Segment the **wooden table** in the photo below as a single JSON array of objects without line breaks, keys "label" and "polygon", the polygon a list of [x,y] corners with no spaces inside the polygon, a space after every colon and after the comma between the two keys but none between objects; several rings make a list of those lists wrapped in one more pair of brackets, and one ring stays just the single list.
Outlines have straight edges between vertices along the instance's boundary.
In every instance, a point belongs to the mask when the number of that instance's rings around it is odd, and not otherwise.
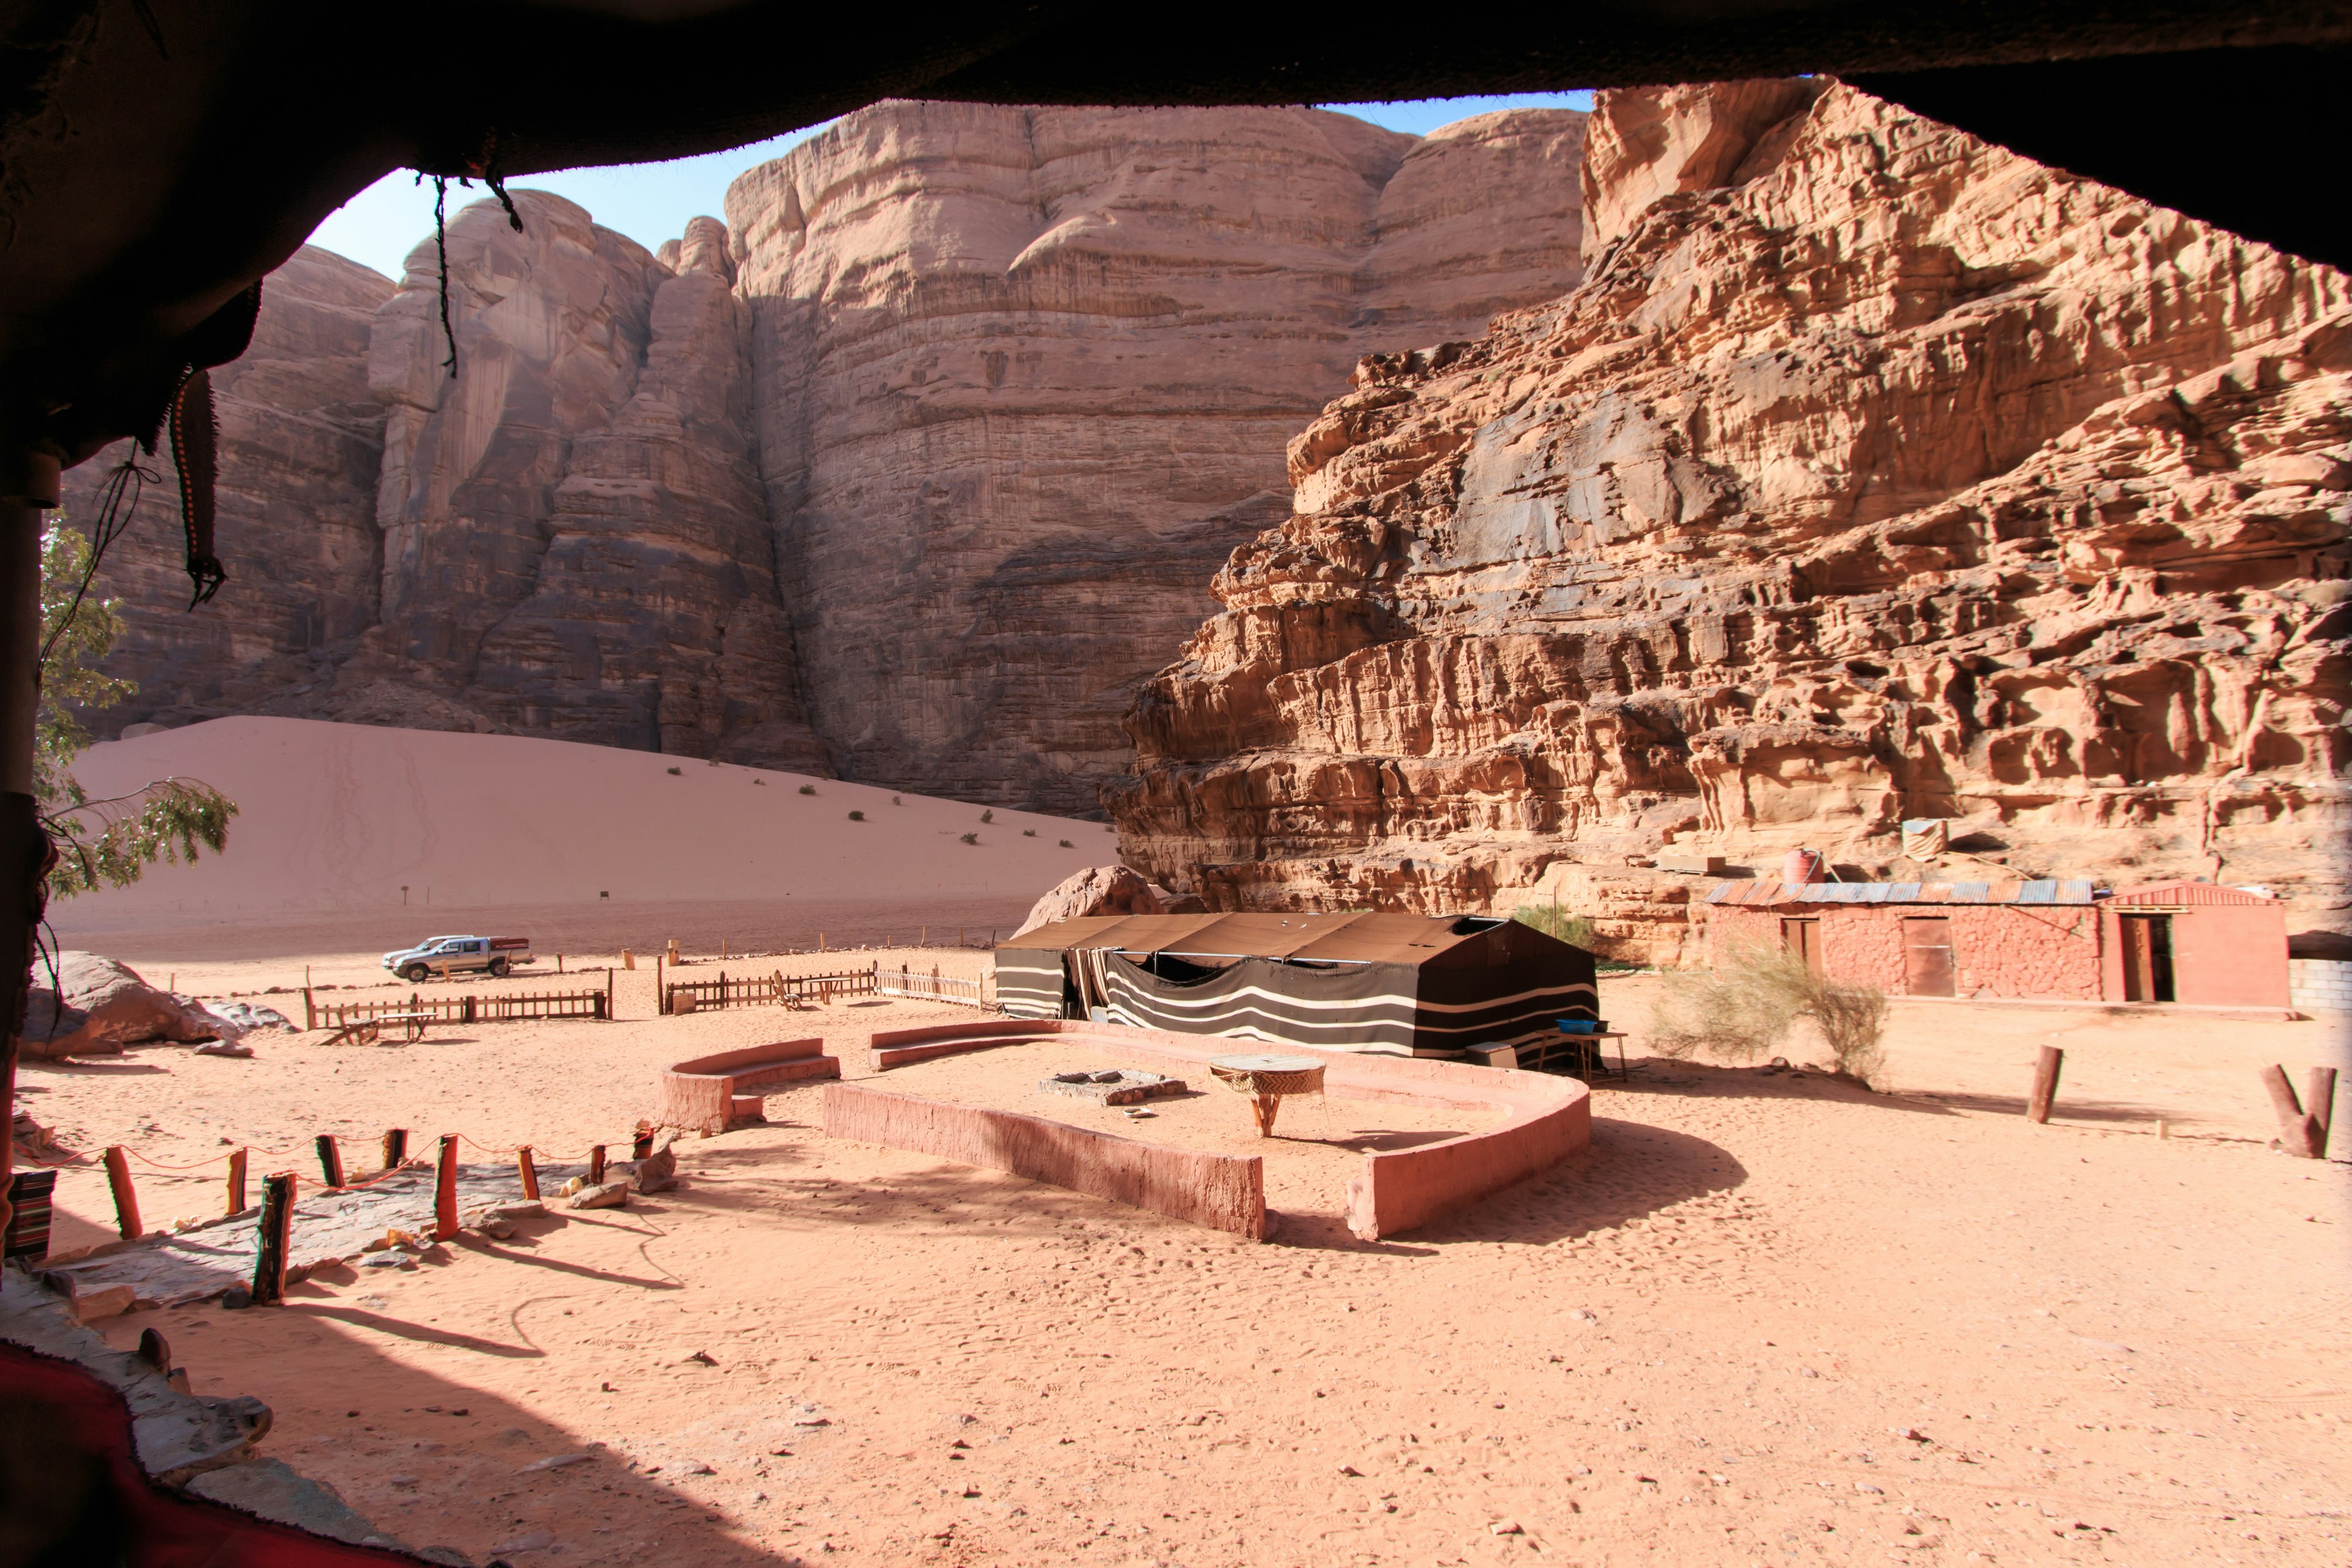
[{"label": "wooden table", "polygon": [[1521,1068],[1549,1071],[1560,1070],[1553,1063],[1570,1059],[1576,1064],[1571,1075],[1580,1077],[1596,1069],[1606,1072],[1606,1060],[1599,1042],[1617,1040],[1617,1076],[1622,1080],[1627,1075],[1622,1041],[1628,1037],[1626,1031],[1602,1031],[1580,1034],[1561,1033],[1537,1045],[1519,1047],[1518,1064]]},{"label": "wooden table", "polygon": [[1293,1094],[1319,1093],[1322,1089],[1326,1064],[1321,1058],[1290,1055],[1252,1054],[1213,1058],[1209,1064],[1211,1075],[1228,1088],[1253,1098],[1253,1115],[1260,1137],[1270,1137],[1281,1098]]}]

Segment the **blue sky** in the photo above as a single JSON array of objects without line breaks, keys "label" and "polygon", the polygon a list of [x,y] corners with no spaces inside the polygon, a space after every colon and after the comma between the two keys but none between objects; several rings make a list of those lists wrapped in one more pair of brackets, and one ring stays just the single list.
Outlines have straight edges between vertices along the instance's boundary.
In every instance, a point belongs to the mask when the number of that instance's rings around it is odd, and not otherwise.
[{"label": "blue sky", "polygon": [[[598,222],[652,247],[681,234],[687,219],[698,215],[722,216],[726,187],[742,171],[782,153],[822,127],[717,153],[667,163],[576,169],[519,178],[514,184],[562,194],[587,209]],[[362,192],[324,221],[311,237],[311,241],[397,279],[410,248],[432,236],[432,189],[398,171]],[[1325,105],[1396,131],[1420,135],[1467,116],[1508,107],[1591,107],[1590,92]],[[451,210],[484,194],[452,186]]]}]

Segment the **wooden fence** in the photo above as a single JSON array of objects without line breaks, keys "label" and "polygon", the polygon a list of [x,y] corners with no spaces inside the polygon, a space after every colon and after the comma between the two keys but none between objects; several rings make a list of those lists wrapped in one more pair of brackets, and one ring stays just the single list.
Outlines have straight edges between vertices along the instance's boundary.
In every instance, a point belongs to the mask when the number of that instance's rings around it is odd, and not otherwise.
[{"label": "wooden fence", "polygon": [[609,1019],[613,1015],[608,976],[607,989],[577,992],[424,996],[413,991],[406,997],[320,1005],[307,988],[304,994],[305,1029],[334,1028],[400,1014],[424,1014],[431,1022],[446,1024],[573,1018]]},{"label": "wooden fence", "polygon": [[680,998],[690,998],[692,1011],[753,1005],[804,1006],[830,1003],[835,996],[874,994],[877,990],[877,973],[871,965],[867,969],[811,975],[788,976],[779,972],[768,975],[730,977],[723,972],[711,981],[666,981],[661,987],[660,1010],[665,1016],[678,1013]]},{"label": "wooden fence", "polygon": [[935,966],[928,974],[904,967],[899,970],[877,973],[877,993],[882,995],[940,1001],[982,1008],[994,1005],[984,994],[984,980],[942,975]]}]

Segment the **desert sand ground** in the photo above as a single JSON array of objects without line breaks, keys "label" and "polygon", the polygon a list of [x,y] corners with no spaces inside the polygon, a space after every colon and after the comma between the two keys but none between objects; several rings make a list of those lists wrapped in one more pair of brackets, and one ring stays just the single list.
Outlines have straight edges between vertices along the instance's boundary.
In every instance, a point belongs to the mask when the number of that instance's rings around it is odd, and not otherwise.
[{"label": "desert sand ground", "polygon": [[[1278,1234],[1258,1245],[997,1174],[822,1137],[814,1089],[772,1097],[769,1126],[680,1144],[682,1186],[628,1208],[532,1223],[508,1243],[467,1239],[411,1271],[332,1271],[297,1288],[286,1310],[138,1311],[106,1325],[117,1344],[159,1327],[203,1393],[258,1394],[278,1412],[268,1447],[406,1540],[528,1564],[996,1563],[2342,1563],[2352,1552],[2352,1389],[2346,1383],[2347,1165],[2294,1161],[2270,1149],[2258,1066],[2344,1060],[2343,1022],[2255,1023],[2068,1009],[1897,1005],[1884,1094],[1827,1078],[1645,1060],[1598,1088],[1590,1153],[1429,1230],[1365,1246],[1339,1225],[1339,1189],[1356,1151],[1448,1131],[1440,1114],[1331,1100],[1290,1105],[1265,1155]],[[904,1002],[653,1019],[651,973],[619,975],[620,1022],[484,1026],[408,1047],[338,1048],[265,1039],[250,1061],[143,1047],[117,1061],[25,1068],[26,1105],[79,1150],[123,1141],[163,1164],[217,1161],[225,1140],[285,1151],[255,1167],[310,1170],[309,1135],[331,1130],[363,1152],[386,1124],[575,1154],[646,1112],[656,1065],[730,1045],[822,1033],[857,1078],[870,1030],[962,1014]],[[1030,1093],[1053,1048],[1017,1047],[893,1071],[887,1085],[1113,1125],[1118,1113]],[[179,983],[206,994],[329,976],[377,979],[365,954],[198,959],[191,947]],[[1241,1101],[1216,1092],[1118,1131],[1226,1148],[1255,1147]],[[149,1216],[210,1211],[217,1177],[140,1165]],[[61,1180],[61,1247],[104,1235],[104,1182],[86,1167]],[[2035,1046],[2067,1048],[2058,1119],[2037,1129],[2018,1114]],[[1609,980],[1607,1011],[1639,1026],[1653,980]],[[915,956],[975,973],[981,953]]]}]

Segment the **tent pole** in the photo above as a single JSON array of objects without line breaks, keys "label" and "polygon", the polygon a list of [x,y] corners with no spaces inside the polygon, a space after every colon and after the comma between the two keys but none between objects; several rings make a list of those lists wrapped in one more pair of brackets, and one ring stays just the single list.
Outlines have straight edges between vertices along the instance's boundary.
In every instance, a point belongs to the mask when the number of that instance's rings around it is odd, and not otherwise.
[{"label": "tent pole", "polygon": [[0,454],[0,966],[5,966],[5,993],[0,994],[0,1112],[9,1130],[0,1140],[0,1231],[13,1215],[6,1194],[13,1173],[13,1131],[16,1069],[29,988],[35,940],[43,906],[42,877],[49,849],[32,792],[40,645],[40,539],[43,510],[59,502],[59,464],[51,457],[20,450]]}]

